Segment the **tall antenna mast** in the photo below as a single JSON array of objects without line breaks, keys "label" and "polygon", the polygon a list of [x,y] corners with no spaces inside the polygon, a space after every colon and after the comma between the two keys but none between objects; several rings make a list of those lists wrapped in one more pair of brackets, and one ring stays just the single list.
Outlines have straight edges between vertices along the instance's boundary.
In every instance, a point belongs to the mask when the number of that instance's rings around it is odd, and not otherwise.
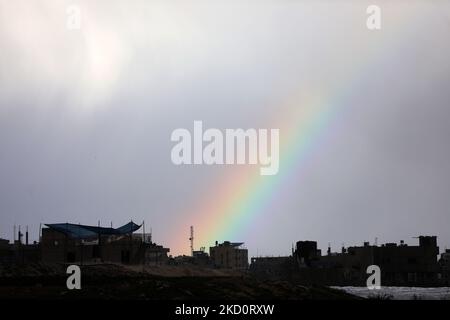
[{"label": "tall antenna mast", "polygon": [[19,244],[22,244],[22,238],[21,227],[19,224],[18,231],[18,238]]},{"label": "tall antenna mast", "polygon": [[194,228],[192,225],[190,228],[190,239],[189,237],[190,242],[191,254],[193,257],[194,245]]}]

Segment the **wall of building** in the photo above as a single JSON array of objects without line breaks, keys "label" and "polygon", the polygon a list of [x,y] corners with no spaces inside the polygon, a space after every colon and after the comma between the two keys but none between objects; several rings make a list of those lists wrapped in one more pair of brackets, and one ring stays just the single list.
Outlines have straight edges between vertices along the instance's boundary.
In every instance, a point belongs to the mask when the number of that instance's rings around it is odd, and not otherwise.
[{"label": "wall of building", "polygon": [[233,245],[229,242],[225,242],[222,244],[218,244],[214,247],[210,247],[210,257],[215,267],[220,268],[242,270],[246,270],[248,267],[248,250]]},{"label": "wall of building", "polygon": [[364,285],[368,276],[366,272],[367,266],[376,265],[380,267],[382,283],[386,285],[402,285],[409,286],[413,285],[422,286],[439,284],[439,272],[440,268],[437,261],[437,256],[439,252],[437,245],[436,237],[419,237],[419,246],[412,246],[392,244],[387,244],[380,246],[372,246],[367,243],[363,246],[344,249],[339,253],[332,253],[322,256],[314,254],[316,246],[307,241],[298,242],[296,250],[294,255],[299,266],[299,276],[310,284],[316,282],[331,285]]},{"label": "wall of building", "polygon": [[251,262],[249,269],[250,272],[257,276],[272,279],[279,279],[284,277],[287,273],[291,271],[294,261],[293,257],[252,257]]},{"label": "wall of building", "polygon": [[50,229],[43,229],[41,244],[42,260],[49,263],[94,263],[105,262],[129,264],[158,264],[167,262],[169,249],[154,244],[144,243],[141,237],[131,237],[127,235],[119,236],[109,236],[103,235],[99,238],[87,239],[73,239],[60,232]]}]

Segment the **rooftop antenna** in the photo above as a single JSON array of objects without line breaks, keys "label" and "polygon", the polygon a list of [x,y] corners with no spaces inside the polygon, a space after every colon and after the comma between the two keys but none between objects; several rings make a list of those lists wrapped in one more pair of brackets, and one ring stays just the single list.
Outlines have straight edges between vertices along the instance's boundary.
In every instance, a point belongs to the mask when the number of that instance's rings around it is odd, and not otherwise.
[{"label": "rooftop antenna", "polygon": [[194,245],[194,228],[192,225],[190,228],[190,239],[189,237],[190,242],[191,254],[193,257]]},{"label": "rooftop antenna", "polygon": [[152,228],[150,228],[149,242],[152,243]]},{"label": "rooftop antenna", "polygon": [[28,224],[26,227],[26,237],[25,244],[28,245],[29,241]]},{"label": "rooftop antenna", "polygon": [[13,243],[15,243],[16,237],[16,226],[14,223],[13,232]]},{"label": "rooftop antenna", "polygon": [[21,227],[19,224],[18,239],[20,245],[22,242],[22,238]]},{"label": "rooftop antenna", "polygon": [[143,220],[142,224],[143,228],[142,240],[145,244],[145,220]]}]

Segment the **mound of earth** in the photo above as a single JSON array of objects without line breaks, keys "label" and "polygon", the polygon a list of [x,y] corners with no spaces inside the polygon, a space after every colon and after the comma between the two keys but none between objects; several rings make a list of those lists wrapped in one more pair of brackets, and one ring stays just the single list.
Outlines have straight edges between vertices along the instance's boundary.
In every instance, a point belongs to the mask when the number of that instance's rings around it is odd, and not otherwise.
[{"label": "mound of earth", "polygon": [[221,270],[196,268],[195,266],[179,266],[137,267],[108,264],[81,266],[82,290],[68,290],[66,286],[67,275],[64,266],[36,264],[18,268],[0,268],[0,299],[7,299],[102,299],[174,300],[246,300],[265,299],[288,300],[339,299],[355,299],[356,297],[341,291],[325,287],[308,287],[286,281],[266,280],[257,279],[247,274]]}]

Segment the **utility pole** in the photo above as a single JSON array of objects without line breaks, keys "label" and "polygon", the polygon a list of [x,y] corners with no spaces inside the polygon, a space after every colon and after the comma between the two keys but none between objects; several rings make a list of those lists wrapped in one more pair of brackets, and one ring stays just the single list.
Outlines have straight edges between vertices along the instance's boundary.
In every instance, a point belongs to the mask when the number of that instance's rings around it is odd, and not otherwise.
[{"label": "utility pole", "polygon": [[194,228],[192,225],[190,228],[190,236],[189,241],[190,239],[191,256],[193,256],[194,246]]},{"label": "utility pole", "polygon": [[152,228],[150,228],[149,242],[152,243]]},{"label": "utility pole", "polygon": [[21,226],[19,225],[18,231],[19,229],[18,234],[18,238],[19,244],[22,244],[22,239]]}]

